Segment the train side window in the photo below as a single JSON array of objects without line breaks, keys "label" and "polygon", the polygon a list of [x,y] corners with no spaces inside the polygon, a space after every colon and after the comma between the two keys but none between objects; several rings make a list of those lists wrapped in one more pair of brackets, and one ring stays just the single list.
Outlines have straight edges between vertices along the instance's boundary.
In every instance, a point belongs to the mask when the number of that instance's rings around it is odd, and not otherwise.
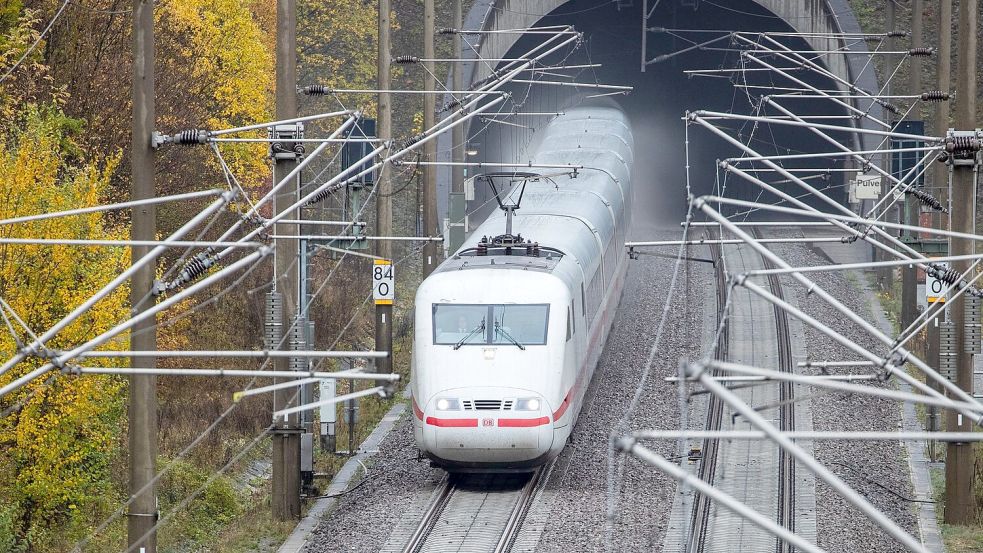
[{"label": "train side window", "polygon": [[572,308],[568,310],[568,315],[566,327],[566,341],[570,341],[573,332],[572,329],[573,313]]},{"label": "train side window", "polygon": [[584,288],[584,283],[581,283],[581,288],[582,310],[582,315],[586,317],[586,298]]},{"label": "train side window", "polygon": [[575,298],[572,298],[570,306],[570,311],[572,330],[572,334],[576,334],[576,323],[575,312],[576,314],[575,305]]}]

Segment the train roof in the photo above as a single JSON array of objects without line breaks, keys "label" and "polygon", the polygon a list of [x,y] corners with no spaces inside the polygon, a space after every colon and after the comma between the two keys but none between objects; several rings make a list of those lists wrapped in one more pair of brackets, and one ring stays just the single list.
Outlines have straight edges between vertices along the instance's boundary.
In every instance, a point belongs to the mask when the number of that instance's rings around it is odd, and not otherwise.
[{"label": "train roof", "polygon": [[[468,241],[438,268],[438,272],[483,268],[521,269],[553,273],[559,267],[569,267],[561,272],[575,271],[589,278],[600,264],[603,251],[614,244],[620,217],[628,217],[628,205],[631,200],[630,167],[632,160],[632,138],[630,126],[622,112],[614,106],[583,106],[569,110],[551,122],[532,147],[534,164],[570,164],[584,167],[574,172],[560,172],[546,168],[542,174],[516,173],[512,178],[512,189],[502,192],[514,203],[521,196],[521,204],[512,216],[512,233],[539,245],[540,256],[527,255],[524,244],[516,245],[509,256],[500,248],[488,248],[495,240],[506,236],[507,214],[496,210],[471,234]],[[555,252],[550,260],[546,252],[551,249]],[[510,176],[504,173],[496,176],[507,180]]]},{"label": "train roof", "polygon": [[548,272],[552,272],[563,257],[562,253],[550,251],[541,252],[539,257],[526,255],[524,246],[515,248],[524,252],[511,255],[477,255],[473,253],[463,252],[453,256],[441,264],[437,272],[446,272],[473,269],[517,269]]}]

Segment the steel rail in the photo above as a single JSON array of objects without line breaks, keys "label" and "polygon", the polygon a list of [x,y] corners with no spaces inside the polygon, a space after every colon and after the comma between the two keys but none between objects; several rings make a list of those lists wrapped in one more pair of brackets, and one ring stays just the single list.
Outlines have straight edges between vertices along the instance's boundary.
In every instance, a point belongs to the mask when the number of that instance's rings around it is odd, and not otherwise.
[{"label": "steel rail", "polygon": [[[817,295],[826,303],[852,321],[869,334],[889,347],[897,345],[894,340],[860,316],[803,274],[796,272],[790,275],[808,290]],[[733,224],[707,202],[730,203],[738,201],[714,196],[705,196],[693,200],[695,207],[726,227],[730,232],[747,241],[750,246],[782,268],[791,268],[789,264],[762,245],[755,242],[753,238]],[[973,420],[980,419],[970,413],[983,406],[970,395],[941,375],[933,368],[903,347],[898,347],[897,352],[901,360],[911,362],[929,378],[937,382],[950,393],[963,400],[966,404],[975,406],[972,411],[962,407],[961,411]],[[888,373],[908,382],[913,387],[923,391],[931,396],[946,401],[942,393],[928,386],[895,367],[893,363],[886,363],[884,367]],[[852,342],[824,325],[818,323],[809,325],[850,347]],[[791,305],[784,308],[804,322],[809,315],[796,314],[797,309]],[[864,348],[857,352],[865,356],[872,354]],[[769,295],[764,290],[758,290],[759,295]],[[837,216],[822,214],[833,220]],[[748,287],[755,287],[748,282]]]},{"label": "steel rail", "polygon": [[[727,290],[726,272],[721,246],[711,245],[711,257],[715,260],[714,267],[716,286],[716,305],[717,328],[721,329],[713,353],[714,360],[726,361],[729,348],[729,326],[726,322]],[[704,549],[708,530],[712,497],[702,492],[697,497],[692,509],[690,520],[689,550],[700,552]],[[696,477],[711,486],[714,482],[720,442],[713,440],[703,440],[702,453]],[[723,420],[723,401],[711,394],[708,399],[706,419],[704,426],[706,431],[719,431]]]},{"label": "steel rail", "polygon": [[[795,533],[795,484],[795,459],[786,450],[779,448],[779,454],[777,522],[791,532]],[[789,328],[788,313],[776,304],[772,304],[775,320],[778,345],[778,358],[779,370],[786,373],[795,373],[791,349],[791,338]],[[779,427],[784,432],[795,431],[794,384],[783,380],[779,385]],[[771,293],[784,301],[784,295],[779,276],[775,274],[768,274],[767,279]],[[781,553],[794,553],[794,547],[776,537],[776,552]],[[762,258],[765,269],[775,268],[773,263],[767,259]],[[760,230],[754,227],[751,234],[760,241]]]},{"label": "steel rail", "polygon": [[[501,492],[495,489],[475,490],[459,481],[460,476],[448,475],[438,486],[428,507],[416,528],[402,549],[403,553],[417,553],[433,549],[434,544],[428,542],[441,521],[453,497],[459,494],[477,494],[481,499],[474,515],[479,516],[487,504],[485,497]],[[536,493],[544,483],[551,463],[535,469],[519,491],[504,518],[501,531],[496,541],[482,542],[487,545],[487,550],[497,553],[504,553],[510,550],[522,527],[523,522],[536,497]],[[469,538],[470,528],[460,528],[464,538]],[[463,539],[459,547],[466,547]],[[489,520],[484,523],[486,531]],[[485,539],[494,539],[492,535]],[[436,544],[439,551],[441,544]],[[468,544],[473,548],[475,544]]]},{"label": "steel rail", "polygon": [[431,503],[418,526],[403,549],[403,553],[416,553],[421,549],[432,529],[439,519],[441,514],[448,503],[455,489],[452,483],[449,475],[445,475],[435,492],[435,498]]},{"label": "steel rail", "polygon": [[926,550],[918,540],[883,513],[841,479],[796,444],[724,386],[714,381],[706,371],[706,365],[690,364],[687,368],[688,375],[698,380],[714,394],[719,396],[733,409],[740,414],[755,427],[767,434],[770,438],[839,494],[845,500],[862,512],[872,521],[910,551],[925,552]]},{"label": "steel rail", "polygon": [[617,444],[618,448],[633,455],[644,462],[657,468],[684,486],[690,487],[707,496],[720,505],[762,529],[791,544],[800,551],[810,553],[823,553],[824,550],[795,534],[737,500],[732,496],[715,488],[656,453],[641,445],[631,438],[622,438]]},{"label": "steel rail", "polygon": [[541,467],[535,471],[523,488],[517,501],[515,506],[510,514],[504,530],[501,537],[495,547],[494,553],[507,553],[517,537],[527,513],[532,504],[535,497],[535,493],[539,487],[545,470]]}]

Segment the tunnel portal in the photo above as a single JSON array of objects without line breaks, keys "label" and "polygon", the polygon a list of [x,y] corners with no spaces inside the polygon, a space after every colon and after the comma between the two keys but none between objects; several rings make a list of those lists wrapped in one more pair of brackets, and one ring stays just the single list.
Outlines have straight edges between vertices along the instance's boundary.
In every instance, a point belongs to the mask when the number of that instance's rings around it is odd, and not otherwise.
[{"label": "tunnel portal", "polygon": [[[585,36],[582,45],[566,57],[554,56],[549,63],[590,66],[570,72],[576,82],[633,86],[631,94],[612,96],[628,112],[635,135],[635,225],[677,226],[685,215],[687,182],[693,195],[707,194],[727,185],[727,196],[752,200],[773,201],[751,185],[734,179],[724,183],[715,172],[715,160],[739,155],[739,150],[703,129],[689,127],[689,159],[686,150],[687,129],[683,119],[687,111],[706,110],[751,114],[765,87],[795,87],[794,83],[770,71],[740,72],[730,70],[742,66],[740,47],[729,40],[675,54],[727,31],[760,32],[860,32],[851,9],[845,1],[823,0],[784,3],[776,0],[711,2],[705,0],[621,1],[600,3],[582,0],[517,2],[478,0],[465,21],[465,29],[507,29],[534,26],[572,25]],[[467,161],[521,162],[547,119],[515,115],[504,125],[497,116],[476,120],[468,128]],[[543,35],[465,35],[461,56],[477,61],[461,64],[466,86],[489,75],[496,65],[477,58],[517,58],[542,41]],[[729,132],[765,155],[830,151],[831,146],[805,129],[729,122]],[[551,113],[609,91],[526,83],[508,85],[513,98],[501,111]],[[874,72],[857,66],[860,56],[817,54],[815,59],[837,75],[865,89],[877,90]],[[839,39],[783,37],[779,40],[796,50],[839,49],[867,52],[864,41],[843,42]],[[467,207],[476,225],[494,206],[486,189],[469,189]],[[830,102],[800,100],[794,105],[810,115],[842,116],[847,113]],[[846,202],[842,173],[832,173],[812,183],[839,201]],[[447,218],[451,171],[443,167],[437,179],[441,218]],[[805,70],[794,75],[820,89],[836,89],[837,83]],[[829,167],[829,159],[797,160],[794,167]],[[444,135],[437,149],[442,160],[450,161],[450,137]],[[856,148],[870,148],[876,145],[854,135],[840,139],[853,141]],[[686,72],[698,69],[715,69],[721,72],[699,76]],[[879,117],[879,106],[861,106]],[[776,184],[793,191],[795,185],[780,182]],[[557,76],[545,76],[541,80],[563,80]],[[643,10],[651,13],[643,25]],[[764,179],[777,183],[778,176]]]}]

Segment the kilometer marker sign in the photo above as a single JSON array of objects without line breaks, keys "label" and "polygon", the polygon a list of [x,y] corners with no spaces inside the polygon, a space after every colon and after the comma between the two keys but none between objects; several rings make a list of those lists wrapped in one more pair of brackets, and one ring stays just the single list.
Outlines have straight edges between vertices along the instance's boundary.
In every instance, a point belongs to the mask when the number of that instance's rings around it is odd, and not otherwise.
[{"label": "kilometer marker sign", "polygon": [[372,269],[372,277],[373,297],[375,305],[392,305],[394,301],[394,270],[391,260],[381,259],[375,259]]},{"label": "kilometer marker sign", "polygon": [[[943,281],[933,276],[926,271],[926,284],[925,288],[926,300],[929,303],[945,303],[946,299],[944,293],[948,285]],[[944,269],[948,269],[948,263],[941,262],[936,264]]]}]

